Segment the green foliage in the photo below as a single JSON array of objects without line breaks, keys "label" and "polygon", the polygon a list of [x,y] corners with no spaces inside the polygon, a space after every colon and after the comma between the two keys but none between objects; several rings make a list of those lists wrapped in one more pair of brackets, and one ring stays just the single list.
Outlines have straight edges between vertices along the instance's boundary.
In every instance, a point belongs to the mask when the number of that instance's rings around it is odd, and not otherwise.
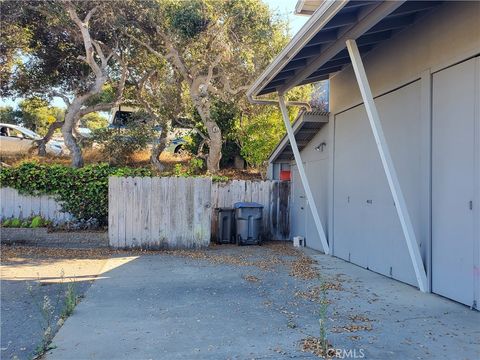
[{"label": "green foliage", "polygon": [[78,299],[75,289],[75,283],[69,283],[67,286],[63,307],[60,315],[62,319],[65,319],[72,315],[75,307],[77,305]]},{"label": "green foliage", "polygon": [[229,181],[229,177],[228,176],[212,175],[212,182],[225,182]]},{"label": "green foliage", "polygon": [[17,167],[0,169],[0,185],[17,189],[21,194],[36,195],[46,194],[55,196],[62,204],[63,211],[71,213],[79,220],[97,219],[102,224],[106,224],[108,215],[108,176],[152,176],[151,170],[144,168],[112,167],[107,164],[90,165],[77,169],[62,165],[50,165],[33,162],[25,162]]},{"label": "green foliage", "polygon": [[[211,115],[212,119],[218,126],[220,128],[223,140],[222,147],[222,157],[220,166],[225,167],[232,164],[236,155],[240,155],[240,149],[236,142],[235,142],[237,134],[235,126],[235,122],[239,117],[241,113],[240,108],[233,103],[228,103],[221,101],[215,101],[211,109]],[[202,140],[201,136],[194,132],[193,131],[187,140],[186,149],[190,152],[196,154]],[[198,112],[194,108],[191,115],[197,128],[205,133],[206,131],[203,126]],[[204,145],[204,152],[208,152],[208,146]]]},{"label": "green foliage", "polygon": [[11,220],[8,225],[8,226],[5,225],[7,224],[3,224],[3,226],[7,227],[17,228],[22,226],[22,223],[20,219],[16,218],[12,219]]},{"label": "green foliage", "polygon": [[[241,154],[250,166],[261,168],[265,166],[269,156],[285,133],[285,129],[280,111],[276,106],[257,106],[247,106],[241,119],[237,123],[236,133],[238,142],[241,148]],[[307,101],[311,98],[312,86],[305,86],[292,90],[288,95],[287,100]],[[295,120],[300,110],[298,107],[288,107],[290,122]]]},{"label": "green foliage", "polygon": [[33,228],[46,227],[50,225],[52,223],[48,220],[44,219],[40,216],[34,216],[36,217],[25,219],[13,218],[7,219],[2,222],[1,226],[7,228]]},{"label": "green foliage", "polygon": [[154,139],[159,137],[160,133],[154,128],[147,114],[138,112],[134,114],[127,125],[122,128],[99,128],[95,130],[89,140],[98,144],[100,151],[108,162],[115,165],[120,164],[124,164],[129,161],[131,157],[134,153],[145,149],[153,143]]},{"label": "green foliage", "polygon": [[166,11],[170,27],[181,37],[185,39],[190,39],[195,37],[205,30],[210,20],[204,8],[206,6],[203,1],[195,0],[191,0],[187,2],[183,1],[170,1],[166,7]]},{"label": "green foliage", "polygon": [[19,112],[14,110],[11,106],[1,106],[0,109],[0,123],[17,124],[19,123]]},{"label": "green foliage", "polygon": [[183,177],[187,177],[199,175],[202,171],[204,167],[204,162],[202,159],[192,158],[187,165],[177,164],[176,163],[173,170],[173,174],[174,176]]},{"label": "green foliage", "polygon": [[39,216],[35,216],[32,220],[30,226],[32,228],[36,228],[44,226],[44,224],[43,219]]},{"label": "green foliage", "polygon": [[86,115],[80,119],[80,123],[82,127],[85,127],[91,130],[94,130],[104,128],[108,126],[108,119],[104,116],[97,112],[93,112]]},{"label": "green foliage", "polygon": [[46,133],[50,124],[54,122],[59,118],[63,118],[63,114],[64,110],[57,107],[49,106],[48,102],[43,99],[36,97],[32,97],[20,101],[18,115],[19,118],[17,122],[23,126],[42,135]]}]

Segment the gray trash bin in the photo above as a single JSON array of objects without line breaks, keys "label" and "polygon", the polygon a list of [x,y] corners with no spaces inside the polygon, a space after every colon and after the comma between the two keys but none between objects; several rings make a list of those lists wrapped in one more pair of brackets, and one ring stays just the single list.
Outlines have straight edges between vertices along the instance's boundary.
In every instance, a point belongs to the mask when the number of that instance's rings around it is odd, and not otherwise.
[{"label": "gray trash bin", "polygon": [[234,204],[235,212],[236,240],[238,245],[251,244],[260,244],[261,240],[262,224],[262,219],[263,205],[252,202],[238,202]]},{"label": "gray trash bin", "polygon": [[222,244],[235,243],[234,226],[234,208],[216,208],[217,214],[218,223],[217,230],[217,243]]}]

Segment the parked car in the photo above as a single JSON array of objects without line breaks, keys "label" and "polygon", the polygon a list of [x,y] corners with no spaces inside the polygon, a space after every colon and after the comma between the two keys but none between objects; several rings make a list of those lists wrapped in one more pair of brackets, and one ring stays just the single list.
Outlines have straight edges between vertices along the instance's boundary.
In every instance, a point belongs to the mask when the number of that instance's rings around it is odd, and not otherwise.
[{"label": "parked car", "polygon": [[166,152],[171,152],[175,154],[181,154],[184,150],[185,152],[185,146],[187,142],[183,137],[178,137],[171,140],[169,140],[165,149]]},{"label": "parked car", "polygon": [[[26,128],[20,126],[9,124],[0,123],[0,155],[5,156],[22,155],[27,154],[30,150],[36,146],[35,141],[43,138],[36,133]],[[51,139],[46,146],[47,153],[59,156],[64,153],[64,148],[63,143]]]}]

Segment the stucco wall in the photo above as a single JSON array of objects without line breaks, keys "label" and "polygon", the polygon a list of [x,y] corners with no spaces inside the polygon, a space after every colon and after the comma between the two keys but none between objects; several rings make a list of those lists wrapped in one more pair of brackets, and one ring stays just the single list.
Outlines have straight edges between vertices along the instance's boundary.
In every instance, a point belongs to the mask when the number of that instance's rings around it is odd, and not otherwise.
[{"label": "stucco wall", "polygon": [[[371,131],[353,70],[350,65],[332,78],[330,85],[330,123],[325,126],[301,153],[323,224],[327,229],[327,236],[335,255],[396,279],[417,285],[412,266],[394,204]],[[431,179],[430,172],[431,162],[432,110],[431,104],[432,90],[432,74],[476,55],[480,54],[480,1],[466,2],[448,2],[438,7],[410,27],[379,46],[363,58],[367,74],[378,108],[382,125],[406,200],[425,266],[429,274],[431,262]],[[308,207],[304,217],[307,246],[319,248],[320,242]],[[326,150],[323,154],[314,149],[322,142],[327,142]],[[300,181],[294,182],[293,187],[301,186]],[[338,243],[340,236],[344,243]],[[462,96],[457,93],[451,96]]]},{"label": "stucco wall", "polygon": [[[301,156],[304,163],[306,175],[309,179],[311,188],[318,211],[327,236],[329,231],[328,224],[329,217],[328,198],[328,171],[330,147],[333,145],[329,141],[329,128],[326,123],[321,129],[302,151]],[[302,185],[298,176],[296,176],[294,171],[292,181],[292,201],[296,203],[292,205],[292,209],[296,208],[297,212],[301,206],[305,204],[303,214],[304,218],[301,222],[304,227],[302,230],[298,229],[298,224],[292,227],[292,236],[305,234],[307,246],[317,250],[323,250],[321,243],[308,202],[304,199],[294,198],[300,196],[304,196],[303,190],[301,189]],[[324,142],[326,145],[322,147],[324,151],[314,149]],[[301,205],[294,207],[299,201]]]},{"label": "stucco wall", "polygon": [[[467,2],[449,2],[440,6],[413,25],[367,54],[363,59],[366,71],[374,97],[390,91],[420,77],[423,71],[429,69],[433,72],[480,52],[480,1],[469,1]],[[361,103],[361,96],[354,76],[353,69],[349,66],[330,79],[330,112],[334,114]]]}]

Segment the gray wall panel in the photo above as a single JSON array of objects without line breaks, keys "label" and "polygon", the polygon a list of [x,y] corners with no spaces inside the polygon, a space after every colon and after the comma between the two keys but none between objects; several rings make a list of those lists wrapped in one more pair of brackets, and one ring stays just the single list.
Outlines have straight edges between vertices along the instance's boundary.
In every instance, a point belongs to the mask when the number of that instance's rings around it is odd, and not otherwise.
[{"label": "gray wall panel", "polygon": [[[358,106],[335,116],[335,154],[334,219],[335,255],[375,271],[411,284],[416,285],[414,272],[392,198],[367,117],[363,106]],[[426,172],[421,169],[419,154],[422,148],[420,108],[420,80],[378,98],[376,102],[384,130],[416,233],[417,238],[422,244],[426,244],[426,227],[420,222],[421,204],[421,184]]]}]

